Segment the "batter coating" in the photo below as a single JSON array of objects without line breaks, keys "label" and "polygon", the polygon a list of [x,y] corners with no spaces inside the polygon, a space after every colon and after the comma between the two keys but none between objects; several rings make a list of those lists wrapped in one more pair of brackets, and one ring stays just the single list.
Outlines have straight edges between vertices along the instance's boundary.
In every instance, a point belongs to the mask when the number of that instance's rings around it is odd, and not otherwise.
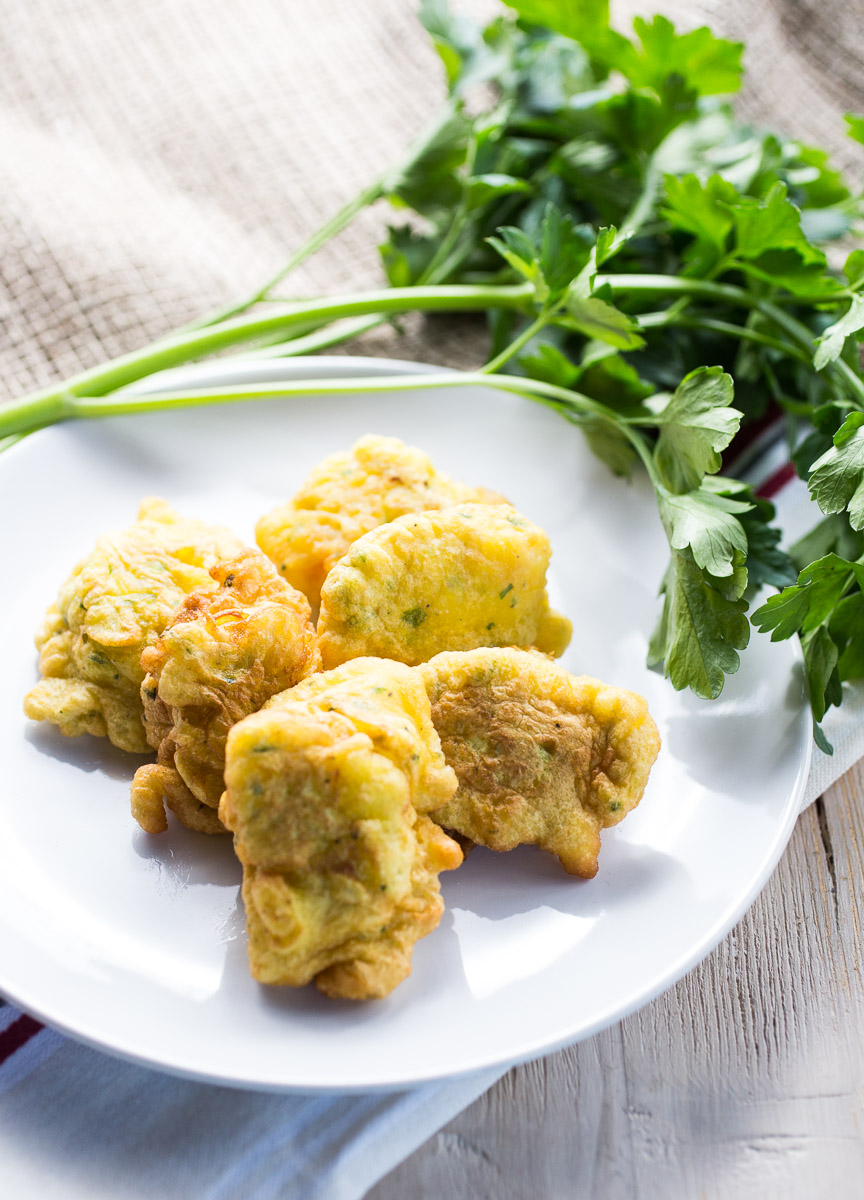
[{"label": "batter coating", "polygon": [[326,995],[357,999],[385,996],[409,973],[413,944],[437,926],[443,909],[437,875],[462,863],[460,848],[423,814],[447,801],[456,790],[456,778],[444,761],[421,677],[400,663],[360,658],[331,672],[311,676],[235,726],[228,737],[221,819],[235,834],[235,849],[242,863],[251,972],[260,982],[301,986],[313,980]]},{"label": "batter coating", "polygon": [[318,634],[325,669],[361,655],[373,655],[417,665],[443,650],[466,650],[481,646],[518,645],[560,656],[570,640],[572,626],[566,618],[549,609],[545,580],[552,549],[546,533],[508,505],[468,504],[425,514],[403,516],[362,536],[331,571],[322,590]]},{"label": "batter coating", "polygon": [[304,593],[317,613],[321,588],[329,571],[359,536],[404,514],[441,508],[469,501],[501,503],[504,499],[495,493],[457,483],[436,469],[426,454],[396,438],[367,435],[357,441],[350,451],[330,455],[314,468],[294,498],[260,519],[256,529],[256,540],[287,581]]},{"label": "batter coating", "polygon": [[78,564],[61,588],[56,604],[49,609],[36,637],[43,679],[24,698],[26,716],[55,723],[66,736],[85,734],[108,737],[115,746],[136,753],[147,753],[140,688],[145,672],[141,665],[142,651],[156,640],[185,596],[196,589],[217,587],[208,572],[216,563],[241,551],[242,543],[227,529],[184,518],[163,500],[150,498],[141,502],[137,521],[125,530],[100,536],[93,551]]},{"label": "batter coating", "polygon": [[465,653],[442,653],[418,669],[431,700],[433,720],[447,761],[459,779],[459,792],[431,815],[437,823],[493,850],[504,851],[529,842],[557,855],[568,873],[591,879],[596,873],[601,829],[617,824],[640,802],[660,746],[657,728],[642,697],[585,676],[576,677],[539,654],[512,649],[480,649]]},{"label": "batter coating", "polygon": [[209,571],[217,590],[197,590],[184,600],[157,642],[143,651],[141,662],[147,673],[141,687],[146,737],[158,754],[158,762],[138,769],[132,785],[132,813],[146,832],[157,833],[167,829],[166,804],[184,825],[202,832],[225,832],[216,812],[223,789],[225,746],[229,728],[270,699],[321,667],[307,599],[281,579],[268,559],[257,550],[248,550]]}]

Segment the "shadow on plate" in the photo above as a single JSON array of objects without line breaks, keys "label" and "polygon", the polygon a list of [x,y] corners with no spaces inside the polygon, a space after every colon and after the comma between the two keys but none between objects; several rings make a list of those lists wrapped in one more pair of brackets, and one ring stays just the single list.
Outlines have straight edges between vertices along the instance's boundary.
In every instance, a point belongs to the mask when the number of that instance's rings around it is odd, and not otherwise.
[{"label": "shadow on plate", "polygon": [[84,735],[76,737],[66,737],[53,726],[43,723],[35,723],[26,729],[25,736],[28,742],[40,753],[86,772],[98,772],[112,779],[130,782],[137,769],[149,756],[133,754],[114,747],[107,739]]},{"label": "shadow on plate", "polygon": [[173,882],[182,887],[206,884],[227,887],[239,887],[242,877],[242,868],[233,851],[232,838],[228,835],[205,835],[186,829],[169,814],[169,829],[163,834],[147,834],[136,826],[132,835],[132,847],[136,855],[155,867]]},{"label": "shadow on plate", "polygon": [[616,905],[639,902],[646,894],[655,892],[684,870],[676,859],[648,845],[630,843],[622,839],[612,840],[608,837],[601,852],[599,874],[592,880],[566,874],[556,857],[533,846],[521,846],[507,853],[499,853],[480,847],[472,851],[463,867],[442,876],[442,892],[447,908],[457,907],[489,920],[503,920],[544,906],[569,915],[598,919],[606,912],[609,893],[614,888]]},{"label": "shadow on plate", "polygon": [[[775,690],[762,680],[739,687],[737,677],[731,677],[721,698],[709,703],[687,694],[680,695],[678,713],[668,718],[663,731],[664,753],[674,758],[694,781],[710,789],[717,789],[720,779],[724,793],[731,795],[745,794],[757,803],[752,787],[754,763],[758,763],[761,771],[779,771],[799,759],[802,713],[807,703],[803,665],[795,662],[781,702],[776,703]],[[765,802],[772,802],[771,792],[765,792]],[[770,722],[765,719],[767,713],[773,714]]]}]

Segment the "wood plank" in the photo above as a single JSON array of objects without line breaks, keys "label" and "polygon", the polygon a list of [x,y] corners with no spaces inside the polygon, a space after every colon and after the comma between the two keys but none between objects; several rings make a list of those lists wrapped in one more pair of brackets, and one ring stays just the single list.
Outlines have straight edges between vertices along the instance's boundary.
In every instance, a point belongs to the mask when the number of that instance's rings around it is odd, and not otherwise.
[{"label": "wood plank", "polygon": [[568,1196],[652,1200],[688,1200],[700,1196],[763,1200],[765,1196],[858,1198],[864,1186],[864,996],[862,929],[864,910],[864,764],[860,764],[802,816],[779,867],[751,911],[708,959],[669,992],[619,1025],[579,1045],[514,1070],[371,1191],[367,1200],[429,1200],[489,1197],[498,1200],[557,1200]]}]

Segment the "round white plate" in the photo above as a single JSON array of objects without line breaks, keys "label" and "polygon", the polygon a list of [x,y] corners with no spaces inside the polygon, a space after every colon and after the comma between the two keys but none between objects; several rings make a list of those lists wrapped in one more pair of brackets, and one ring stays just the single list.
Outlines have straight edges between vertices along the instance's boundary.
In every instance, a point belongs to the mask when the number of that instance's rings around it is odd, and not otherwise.
[{"label": "round white plate", "polygon": [[[317,1090],[393,1088],[529,1058],[608,1026],[664,990],[707,954],[740,917],[768,878],[792,830],[809,764],[810,734],[801,673],[792,647],[755,634],[740,671],[713,704],[679,693],[644,666],[667,551],[647,486],[614,480],[562,418],[520,398],[473,387],[431,393],[375,393],[360,397],[296,398],[59,425],[36,434],[0,456],[0,552],[5,582],[0,640],[0,728],[3,732],[3,786],[0,790],[0,991],[31,1013],[82,1040],[138,1062],[214,1082],[264,1089]],[[70,740],[23,718],[20,698],[38,676],[31,635],[65,575],[101,531],[129,524],[143,495],[160,494],[190,515],[230,525],[249,540],[256,517],[294,491],[314,462],[367,432],[394,435],[422,447],[451,476],[501,491],[551,535],[551,600],[574,620],[574,638],[563,665],[647,695],[664,743],[641,807],[604,836],[598,877],[589,882],[568,877],[553,857],[530,847],[502,856],[478,849],[459,871],[441,876],[447,911],[439,928],[415,947],[413,975],[386,1000],[358,1005],[329,1001],[315,990],[262,988],[248,976],[238,868],[228,839],[207,839],[173,825],[164,836],[141,833],[129,814],[128,783],[139,761],[92,737]],[[413,364],[342,358],[191,368],[171,373],[172,381],[210,383],[417,371]]]}]

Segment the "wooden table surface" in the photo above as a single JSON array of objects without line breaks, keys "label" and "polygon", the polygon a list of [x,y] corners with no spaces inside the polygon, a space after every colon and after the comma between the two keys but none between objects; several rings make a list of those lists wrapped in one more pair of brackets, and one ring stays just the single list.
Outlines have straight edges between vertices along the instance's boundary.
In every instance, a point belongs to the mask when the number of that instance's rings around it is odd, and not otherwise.
[{"label": "wooden table surface", "polygon": [[783,859],[752,909],[711,956],[673,988],[639,1012],[589,1040],[512,1071],[370,1191],[366,1200],[692,1200],[857,1199],[864,1194],[864,815],[864,763],[860,763],[801,815]]}]

